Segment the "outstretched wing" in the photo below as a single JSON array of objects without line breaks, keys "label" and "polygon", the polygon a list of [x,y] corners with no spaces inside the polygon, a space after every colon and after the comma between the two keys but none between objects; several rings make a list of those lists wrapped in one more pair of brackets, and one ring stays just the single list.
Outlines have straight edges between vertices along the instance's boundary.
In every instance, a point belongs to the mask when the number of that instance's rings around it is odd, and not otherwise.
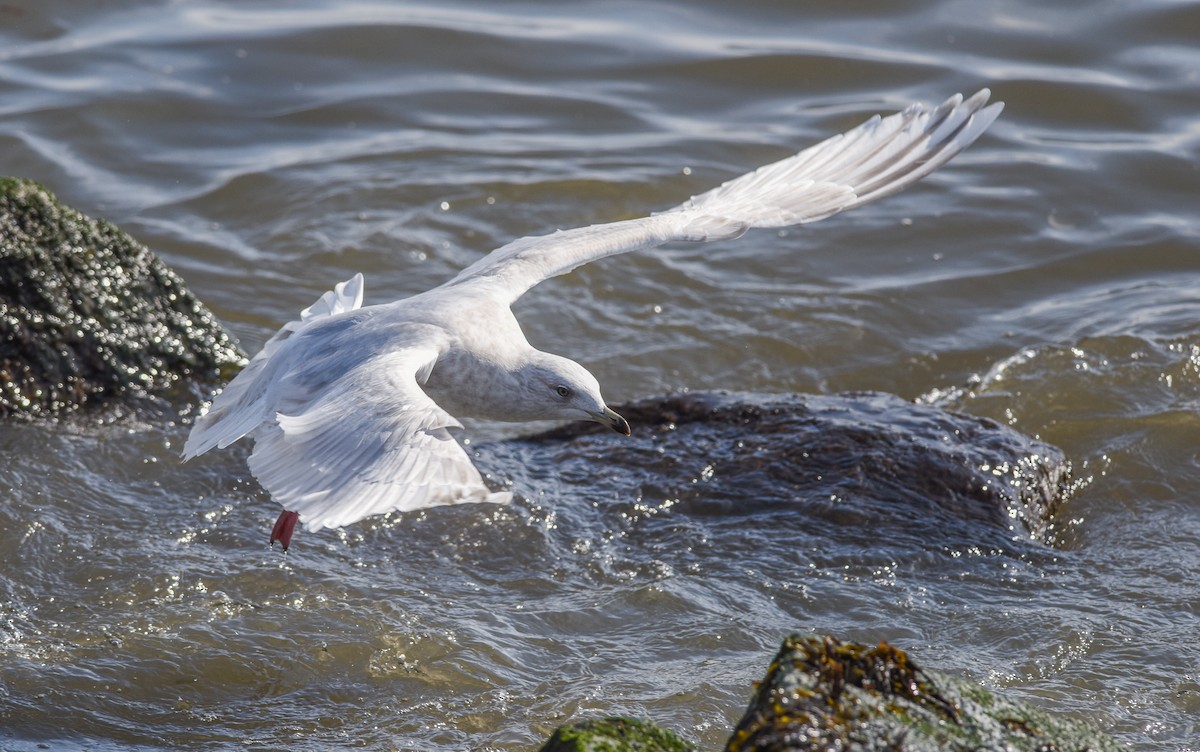
[{"label": "outstretched wing", "polygon": [[671,210],[644,218],[599,225],[519,239],[496,250],[467,268],[446,285],[475,284],[487,287],[497,299],[512,303],[529,288],[550,277],[563,274],[593,260],[678,240],[705,241],[737,237],[752,227],[779,227],[816,221],[899,191],[936,169],[975,141],[999,114],[1003,104],[986,105],[991,93],[985,88],[965,101],[957,94],[933,110],[917,104],[887,118],[877,116],[848,132],[831,138],[793,156],[732,180]]},{"label": "outstretched wing", "polygon": [[464,502],[508,502],[510,494],[490,492],[467,455],[446,429],[461,424],[433,402],[420,387],[447,342],[444,331],[421,323],[388,323],[362,307],[363,277],[356,274],[303,311],[299,320],[286,323],[251,362],[216,398],[207,413],[196,421],[183,451],[185,459],[251,435],[256,443],[249,461],[251,471],[279,504],[299,514],[309,530],[346,525],[373,514]]},{"label": "outstretched wing", "polygon": [[[439,347],[414,344],[368,358],[333,380],[307,400],[281,399],[275,419],[254,432],[255,447],[249,461],[250,469],[275,500],[287,509],[298,512],[308,531],[343,526],[375,514],[466,502],[508,502],[510,494],[491,492],[461,446],[446,430],[461,424],[432,401],[420,387],[417,379],[431,368],[439,353]],[[306,375],[300,371],[290,378],[298,384],[306,382]]]},{"label": "outstretched wing", "polygon": [[236,441],[272,417],[274,390],[278,374],[286,371],[288,360],[285,344],[297,333],[323,320],[362,307],[364,281],[362,274],[355,274],[352,278],[335,286],[334,290],[325,292],[313,305],[301,311],[300,318],[284,324],[251,361],[217,396],[204,414],[197,419],[190,432],[182,453],[185,460],[202,454],[216,446],[224,447]]}]

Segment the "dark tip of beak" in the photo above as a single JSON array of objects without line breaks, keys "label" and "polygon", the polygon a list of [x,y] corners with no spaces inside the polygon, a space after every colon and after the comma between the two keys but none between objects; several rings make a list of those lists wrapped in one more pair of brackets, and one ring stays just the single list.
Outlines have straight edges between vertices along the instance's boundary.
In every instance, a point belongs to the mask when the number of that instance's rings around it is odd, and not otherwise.
[{"label": "dark tip of beak", "polygon": [[626,436],[630,436],[631,432],[630,425],[625,419],[610,408],[606,407],[600,412],[590,414],[595,421],[610,427],[614,430]]},{"label": "dark tip of beak", "polygon": [[614,422],[613,427],[616,431],[626,436],[631,436],[631,428],[627,420],[622,417],[618,416]]}]

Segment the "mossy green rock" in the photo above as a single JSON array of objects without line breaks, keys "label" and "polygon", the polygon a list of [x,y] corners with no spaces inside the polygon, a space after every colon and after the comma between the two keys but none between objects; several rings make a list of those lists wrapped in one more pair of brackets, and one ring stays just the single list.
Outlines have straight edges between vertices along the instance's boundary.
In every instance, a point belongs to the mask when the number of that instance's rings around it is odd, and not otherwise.
[{"label": "mossy green rock", "polygon": [[[1061,752],[1115,752],[1122,749],[1114,740],[1081,722],[1056,716],[1030,705],[1001,698],[971,682],[919,668],[905,652],[885,643],[875,646],[840,642],[835,639],[794,635],[786,639],[761,682],[757,683],[751,703],[725,747],[725,752]],[[680,738],[649,723],[622,719],[581,721],[560,728],[539,752],[677,752],[694,749]]]},{"label": "mossy green rock", "polygon": [[1057,717],[1029,705],[1002,699],[972,683],[919,668],[905,652],[885,643],[874,647],[815,637],[793,636],[786,639],[726,747],[726,752],[774,752],[835,749],[847,752],[993,750],[997,752],[1073,752],[1085,750],[1117,752],[1116,742],[1082,723]]},{"label": "mossy green rock", "polygon": [[62,414],[86,405],[100,405],[139,396],[164,394],[179,383],[218,384],[245,361],[234,342],[211,314],[149,249],[106,221],[91,219],[61,203],[44,187],[27,180],[0,177],[0,416]]},{"label": "mossy green rock", "polygon": [[694,752],[694,748],[672,733],[645,721],[623,718],[606,718],[580,721],[559,728],[539,752]]}]

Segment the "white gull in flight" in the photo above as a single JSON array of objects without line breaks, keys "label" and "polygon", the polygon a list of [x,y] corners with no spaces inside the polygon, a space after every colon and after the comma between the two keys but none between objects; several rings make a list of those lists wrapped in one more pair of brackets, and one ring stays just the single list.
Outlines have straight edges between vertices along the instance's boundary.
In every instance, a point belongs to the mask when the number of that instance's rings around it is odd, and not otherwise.
[{"label": "white gull in flight", "polygon": [[941,166],[976,140],[1001,112],[1001,102],[986,106],[990,93],[986,88],[964,101],[958,94],[934,109],[915,104],[887,118],[876,116],[856,128],[710,190],[673,209],[642,218],[522,238],[491,252],[439,287],[399,301],[362,307],[362,274],[340,284],[280,329],[194,424],[182,454],[186,460],[249,435],[255,440],[249,470],[284,508],[270,537],[286,550],[299,519],[310,532],[347,525],[371,515],[465,502],[508,502],[512,495],[491,490],[448,429],[462,427],[455,415],[502,421],[592,420],[629,435],[629,424],[605,404],[596,378],[577,362],[532,348],[509,307],[532,286],[597,259],[677,241],[701,242],[736,238],[751,228],[807,224],[898,192]]}]

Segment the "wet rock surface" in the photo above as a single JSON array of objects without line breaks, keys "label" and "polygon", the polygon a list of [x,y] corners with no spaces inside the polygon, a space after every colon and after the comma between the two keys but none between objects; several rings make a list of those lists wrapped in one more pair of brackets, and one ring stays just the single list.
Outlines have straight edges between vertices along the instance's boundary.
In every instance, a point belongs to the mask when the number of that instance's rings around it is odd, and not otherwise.
[{"label": "wet rock surface", "polygon": [[694,752],[694,748],[673,733],[644,720],[614,717],[599,719],[590,719],[560,727],[538,752]]},{"label": "wet rock surface", "polygon": [[44,187],[27,180],[0,178],[0,416],[64,414],[86,405],[98,406],[146,395],[162,395],[183,382],[216,385],[230,376],[244,361],[233,340],[210,313],[151,251],[105,220],[94,220],[61,203]]},{"label": "wet rock surface", "polygon": [[570,424],[541,434],[487,447],[487,453],[517,454],[503,461],[550,468],[574,487],[587,487],[590,476],[616,496],[677,499],[684,510],[695,514],[745,512],[785,504],[802,504],[806,514],[879,529],[881,535],[924,535],[933,528],[945,530],[958,526],[981,542],[991,530],[996,541],[1017,536],[1053,543],[1055,512],[1072,489],[1071,467],[1060,450],[988,419],[950,412],[881,393],[853,393],[827,396],[694,392],[636,402],[618,408],[634,428],[629,440],[589,423]]},{"label": "wet rock surface", "polygon": [[903,651],[885,643],[874,647],[838,641],[829,637],[790,636],[784,642],[725,748],[727,752],[761,752],[791,750],[844,750],[848,752],[944,750],[1001,750],[1041,752],[1120,749],[1113,740],[1078,722],[1056,717],[1032,706],[1003,699],[969,682],[922,669]]},{"label": "wet rock surface", "polygon": [[[794,635],[785,639],[762,681],[757,684],[750,705],[728,741],[724,752],[943,752],[949,750],[991,750],[1009,752],[1116,752],[1120,747],[1114,740],[1078,721],[1056,717],[1036,707],[1001,698],[973,683],[920,668],[904,651],[885,643],[873,646],[842,642],[833,638]],[[582,721],[560,728],[540,752],[607,750],[611,752],[674,752],[691,749],[679,738],[644,721],[605,719]],[[627,735],[620,731],[625,728],[635,729]]]}]

